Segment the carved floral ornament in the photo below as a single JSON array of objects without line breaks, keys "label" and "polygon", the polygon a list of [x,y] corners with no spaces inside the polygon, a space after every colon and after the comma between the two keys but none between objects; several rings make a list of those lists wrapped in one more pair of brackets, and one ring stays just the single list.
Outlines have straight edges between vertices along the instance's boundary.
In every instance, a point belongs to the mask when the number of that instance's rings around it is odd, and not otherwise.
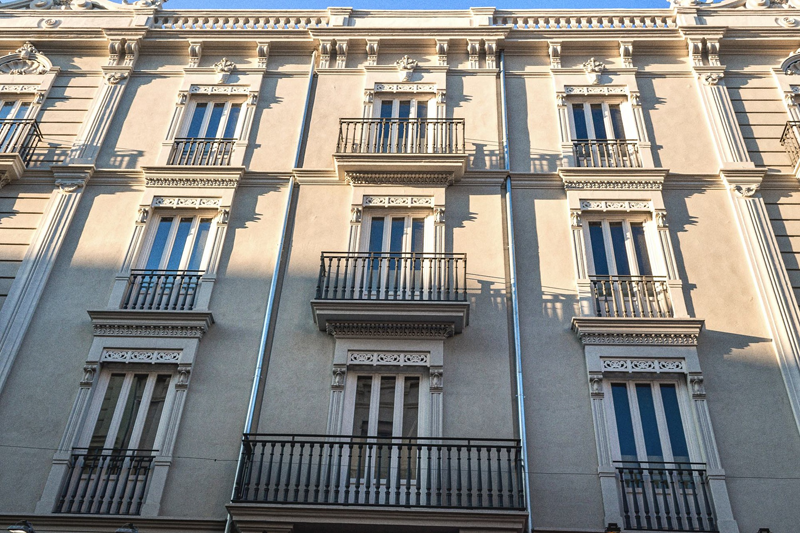
[{"label": "carved floral ornament", "polygon": [[588,80],[592,85],[596,85],[600,83],[600,77],[601,73],[605,70],[605,64],[599,61],[598,61],[593,57],[583,63],[583,68]]},{"label": "carved floral ornament", "polygon": [[215,71],[217,75],[216,79],[217,83],[226,83],[229,78],[231,73],[235,70],[236,66],[234,62],[227,59],[223,57],[221,60],[213,65]]},{"label": "carved floral ornament", "polygon": [[413,71],[418,66],[418,62],[407,55],[404,55],[403,57],[395,62],[395,65],[398,69],[399,73],[400,81],[410,81]]},{"label": "carved floral ornament", "polygon": [[0,74],[21,75],[39,75],[47,73],[52,67],[50,60],[36,49],[32,43],[26,42],[13,53],[0,58]]},{"label": "carved floral ornament", "polygon": [[796,75],[800,75],[800,48],[796,52],[783,61],[780,68],[786,75],[791,76]]}]

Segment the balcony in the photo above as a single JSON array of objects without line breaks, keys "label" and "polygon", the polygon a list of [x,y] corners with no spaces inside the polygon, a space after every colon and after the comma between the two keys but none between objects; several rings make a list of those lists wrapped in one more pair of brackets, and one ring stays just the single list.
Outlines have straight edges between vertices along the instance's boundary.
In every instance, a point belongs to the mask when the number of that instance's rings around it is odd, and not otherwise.
[{"label": "balcony", "polygon": [[132,270],[128,282],[120,308],[130,310],[183,311],[189,311],[194,309],[197,295],[203,273],[202,271],[156,270]]},{"label": "balcony", "polygon": [[796,174],[798,170],[798,161],[800,161],[800,121],[788,121],[780,140],[781,144],[789,156]]},{"label": "balcony", "polygon": [[95,449],[75,448],[72,453],[67,473],[54,513],[87,514],[138,515],[141,510],[152,469],[154,454],[153,450],[129,450]]},{"label": "balcony", "polygon": [[643,166],[639,151],[638,141],[621,139],[613,140],[597,140],[581,139],[573,142],[573,151],[577,167],[596,168],[639,168]]},{"label": "balcony", "polygon": [[405,181],[414,183],[427,182],[448,184],[461,178],[466,167],[465,123],[463,119],[437,119],[417,118],[413,119],[383,118],[369,119],[356,118],[352,119],[340,119],[339,132],[334,160],[338,176],[354,183],[393,183]]},{"label": "balcony", "polygon": [[315,320],[321,330],[325,331],[330,322],[366,323],[381,322],[399,323],[422,322],[451,325],[455,333],[459,333],[468,322],[469,303],[466,298],[466,254],[400,253],[388,252],[348,253],[322,252],[315,299],[311,302]]},{"label": "balcony", "polygon": [[241,531],[269,531],[269,523],[313,524],[313,530],[324,531],[325,525],[349,531],[348,526],[371,523],[410,530],[415,527],[427,531],[437,526],[457,530],[466,526],[493,531],[521,531],[525,522],[524,506],[523,459],[519,441],[494,439],[413,439],[324,435],[275,435],[245,434],[230,511]]},{"label": "balcony", "polygon": [[6,173],[6,179],[16,179],[20,177],[26,168],[31,162],[34,153],[42,139],[42,136],[36,121],[32,119],[2,119],[0,123],[0,175]]},{"label": "balcony", "polygon": [[617,477],[625,530],[715,532],[717,528],[708,482],[705,464],[689,463],[624,462],[617,464]]},{"label": "balcony", "polygon": [[640,276],[591,276],[590,280],[592,297],[595,304],[595,312],[598,317],[633,318],[670,318],[674,316],[666,277]]},{"label": "balcony", "polygon": [[197,166],[230,166],[236,140],[232,138],[178,138],[174,140],[166,165]]}]

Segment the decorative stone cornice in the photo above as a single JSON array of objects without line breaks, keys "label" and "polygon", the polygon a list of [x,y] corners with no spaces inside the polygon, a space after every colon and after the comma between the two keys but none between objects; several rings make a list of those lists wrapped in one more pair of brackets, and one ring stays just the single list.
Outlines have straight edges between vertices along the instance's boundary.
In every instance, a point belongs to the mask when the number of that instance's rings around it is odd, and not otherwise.
[{"label": "decorative stone cornice", "polygon": [[668,169],[620,168],[590,168],[577,167],[573,168],[559,168],[559,174],[566,190],[595,190],[602,191],[606,190],[621,191],[661,191],[664,181],[669,171]]},{"label": "decorative stone cornice", "polygon": [[214,321],[211,312],[178,311],[174,312],[163,311],[94,310],[88,312],[92,321],[94,336],[135,337],[166,337],[201,338],[208,330],[210,326]]},{"label": "decorative stone cornice", "polygon": [[142,363],[176,363],[180,361],[181,354],[181,350],[133,350],[111,349],[104,349],[101,355],[100,362],[107,362]]},{"label": "decorative stone cornice", "polygon": [[353,184],[424,184],[449,185],[453,183],[454,179],[453,172],[353,172],[349,171],[345,173],[345,182]]},{"label": "decorative stone cornice", "polygon": [[325,332],[337,338],[416,338],[443,339],[453,336],[455,332],[454,326],[450,324],[401,322],[403,323],[381,322],[366,323],[362,322],[336,322],[328,321]]},{"label": "decorative stone cornice", "polygon": [[146,186],[151,187],[192,188],[236,188],[239,183],[244,172],[244,167],[209,167],[203,168],[167,166],[163,167],[142,167],[144,175]]},{"label": "decorative stone cornice", "polygon": [[749,198],[755,195],[760,188],[766,172],[765,168],[749,168],[723,168],[720,173],[720,177],[731,191],[740,198]]},{"label": "decorative stone cornice", "polygon": [[588,189],[595,190],[661,190],[663,183],[659,181],[627,180],[565,180],[564,184],[566,190],[584,190]]},{"label": "decorative stone cornice", "polygon": [[649,345],[672,346],[696,346],[703,324],[703,320],[684,318],[619,318],[597,317],[575,317],[572,321],[572,328],[584,345]]}]

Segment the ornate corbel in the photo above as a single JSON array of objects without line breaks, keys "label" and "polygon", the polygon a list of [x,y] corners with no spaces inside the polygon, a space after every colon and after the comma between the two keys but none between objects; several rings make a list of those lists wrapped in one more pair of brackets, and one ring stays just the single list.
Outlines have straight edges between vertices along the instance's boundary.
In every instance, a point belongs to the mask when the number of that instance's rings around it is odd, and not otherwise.
[{"label": "ornate corbel", "polygon": [[366,106],[372,105],[374,101],[374,90],[368,89],[364,91],[364,95],[363,104]]},{"label": "ornate corbel", "polygon": [[223,57],[222,59],[213,65],[215,71],[217,76],[216,79],[217,83],[221,84],[227,82],[229,78],[231,73],[235,70],[236,66],[234,62],[227,59],[228,58]]},{"label": "ornate corbel", "polygon": [[654,212],[655,218],[656,226],[661,229],[668,227],[666,211],[659,210]]},{"label": "ornate corbel", "polygon": [[561,68],[561,53],[562,41],[548,41],[548,51],[550,62],[550,68],[553,69]]},{"label": "ornate corbel", "polygon": [[177,93],[176,100],[176,105],[179,106],[184,106],[187,104],[188,98],[188,91],[183,90],[185,91],[180,91]]},{"label": "ornate corbel", "polygon": [[108,44],[109,56],[107,66],[115,66],[119,65],[120,58],[124,53],[124,39],[118,38],[120,39],[114,38],[115,39],[110,39]]},{"label": "ornate corbel", "polygon": [[443,370],[440,368],[430,368],[430,389],[433,393],[435,391],[440,392],[443,388]]},{"label": "ornate corbel", "polygon": [[449,39],[436,39],[436,49],[438,64],[440,66],[447,66],[448,62],[448,57]]},{"label": "ornate corbel", "polygon": [[719,39],[713,38],[706,38],[706,48],[708,56],[709,66],[721,66],[719,55]]},{"label": "ornate corbel", "polygon": [[268,61],[270,45],[269,42],[258,42],[256,50],[257,54],[257,64],[259,68],[267,69]]},{"label": "ornate corbel", "polygon": [[445,207],[441,206],[435,206],[434,209],[434,224],[445,224]]},{"label": "ornate corbel", "polygon": [[692,398],[696,400],[706,398],[706,393],[704,385],[704,379],[702,375],[690,375],[689,380]]},{"label": "ornate corbel", "polygon": [[595,85],[600,84],[600,76],[605,69],[605,64],[599,61],[598,61],[593,57],[588,60],[582,65],[587,78],[590,84]]},{"label": "ornate corbel", "polygon": [[218,212],[216,221],[218,225],[227,225],[229,221],[230,213],[230,208],[226,207],[221,207]]},{"label": "ornate corbel", "polygon": [[72,193],[85,186],[85,180],[81,179],[56,179],[55,184],[59,189],[63,193],[67,194]]},{"label": "ornate corbel", "polygon": [[140,47],[140,38],[129,38],[125,40],[124,49],[124,55],[123,66],[133,66],[136,62],[138,58]]},{"label": "ornate corbel", "polygon": [[486,69],[492,69],[497,68],[497,44],[495,40],[486,40],[484,45],[486,53]]},{"label": "ornate corbel", "polygon": [[633,68],[632,51],[633,45],[633,41],[620,41],[619,44],[620,55],[622,62],[622,66],[625,68]]},{"label": "ornate corbel", "polygon": [[333,42],[332,40],[320,40],[320,56],[319,69],[330,68],[330,59],[331,49]]},{"label": "ornate corbel", "polygon": [[341,69],[346,68],[346,64],[348,48],[348,41],[344,39],[336,39],[336,67]]},{"label": "ornate corbel", "polygon": [[571,225],[572,229],[576,229],[582,227],[581,210],[571,210],[570,215]]},{"label": "ornate corbel", "polygon": [[189,55],[189,60],[188,67],[193,68],[198,67],[202,56],[202,51],[203,45],[202,41],[190,41],[188,49]]},{"label": "ornate corbel", "polygon": [[740,197],[748,198],[753,196],[759,189],[759,184],[734,184],[730,186],[730,190],[736,194]]},{"label": "ornate corbel", "polygon": [[97,365],[85,365],[83,369],[84,373],[82,380],[80,382],[80,387],[86,388],[90,388],[92,385],[98,369]]},{"label": "ornate corbel", "polygon": [[628,97],[629,95],[629,102],[632,106],[637,107],[641,106],[641,100],[640,93],[637,91],[630,91]]},{"label": "ornate corbel", "polygon": [[557,94],[556,92],[556,102],[558,107],[565,107],[567,106],[567,102],[566,93],[562,92],[558,92]]},{"label": "ornate corbel", "polygon": [[186,390],[189,384],[191,372],[191,367],[187,365],[179,365],[177,370],[178,376],[175,386],[176,390]]},{"label": "ornate corbel", "polygon": [[350,222],[354,224],[361,223],[362,219],[362,208],[359,206],[351,206],[351,217]]},{"label": "ornate corbel", "polygon": [[108,72],[104,74],[104,80],[107,85],[117,85],[129,77],[129,75],[127,72],[117,71],[112,72]]},{"label": "ornate corbel", "polygon": [[474,69],[480,68],[479,57],[481,40],[473,40],[471,39],[467,41],[467,49],[469,56],[469,68]]},{"label": "ornate corbel", "polygon": [[138,210],[136,221],[137,224],[142,225],[146,224],[149,217],[150,211],[150,206],[140,206]]},{"label": "ornate corbel", "polygon": [[346,368],[340,367],[334,367],[332,372],[331,389],[342,389],[344,388],[346,372]]},{"label": "ornate corbel", "polygon": [[702,56],[703,48],[703,43],[702,39],[687,38],[689,57],[693,66],[703,66],[703,60]]},{"label": "ornate corbel", "polygon": [[590,397],[602,399],[604,397],[604,393],[602,379],[602,375],[590,374],[589,379]]},{"label": "ornate corbel", "polygon": [[374,66],[378,64],[379,39],[368,39],[366,42],[366,50],[368,58],[367,65]]}]

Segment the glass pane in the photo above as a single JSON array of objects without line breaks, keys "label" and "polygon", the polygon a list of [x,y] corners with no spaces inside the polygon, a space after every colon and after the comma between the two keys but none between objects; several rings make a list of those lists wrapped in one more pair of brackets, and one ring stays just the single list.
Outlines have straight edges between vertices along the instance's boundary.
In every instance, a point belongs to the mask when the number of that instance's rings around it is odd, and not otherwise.
[{"label": "glass pane", "polygon": [[636,439],[633,435],[633,422],[631,419],[631,407],[628,401],[628,387],[623,383],[611,383],[611,395],[614,400],[614,417],[617,422],[617,435],[619,438],[619,452],[623,461],[634,461],[638,460],[636,453]]},{"label": "glass pane", "polygon": [[16,101],[4,101],[0,107],[0,119],[7,119],[12,118],[11,113],[15,105]]},{"label": "glass pane", "polygon": [[353,436],[367,436],[369,433],[369,419],[370,403],[372,384],[372,376],[358,376],[357,380],[355,400],[353,428]]},{"label": "glass pane", "polygon": [[380,118],[391,118],[392,116],[393,101],[381,101],[381,111]]},{"label": "glass pane", "polygon": [[590,240],[592,249],[592,254],[594,265],[594,274],[597,275],[605,276],[609,274],[608,262],[605,250],[605,246],[603,234],[602,223],[600,222],[590,222],[589,225]]},{"label": "glass pane", "polygon": [[89,446],[91,448],[103,448],[109,431],[115,409],[117,404],[120,391],[124,381],[124,374],[112,374],[109,381],[94,430]]},{"label": "glass pane", "polygon": [[674,462],[689,462],[689,454],[679,407],[678,402],[676,388],[674,384],[662,384],[660,387],[663,406],[672,450],[673,458]]},{"label": "glass pane", "polygon": [[161,260],[164,254],[166,244],[169,234],[173,219],[172,217],[162,217],[160,220],[145,268],[149,270],[157,270],[160,266]]},{"label": "glass pane", "polygon": [[588,131],[585,117],[583,104],[573,104],[572,107],[575,129],[576,140],[583,140],[588,139]]},{"label": "glass pane", "polygon": [[195,107],[194,113],[188,130],[186,136],[191,138],[200,136],[202,125],[208,105],[207,103],[197,103]]},{"label": "glass pane", "polygon": [[236,137],[236,129],[238,122],[240,114],[241,109],[241,105],[231,105],[230,111],[227,120],[223,134],[223,138],[231,139]]},{"label": "glass pane", "polygon": [[625,137],[622,119],[621,111],[619,105],[610,105],[609,108],[611,121],[612,123],[614,138],[617,139],[625,139]]},{"label": "glass pane", "polygon": [[152,450],[155,442],[155,439],[162,413],[169,385],[170,375],[158,375],[148,408],[145,422],[138,448],[145,450]]},{"label": "glass pane", "polygon": [[652,389],[650,384],[636,384],[636,389],[646,452],[648,461],[657,462],[663,462],[664,459],[659,435],[654,403]]},{"label": "glass pane", "polygon": [[379,437],[391,437],[393,434],[394,408],[396,377],[392,377],[382,376],[380,383],[380,393],[376,434]]},{"label": "glass pane", "polygon": [[403,251],[403,239],[405,223],[405,217],[394,217],[391,221],[390,252],[398,253]]},{"label": "glass pane", "polygon": [[648,252],[643,223],[632,223],[631,226],[632,239],[636,255],[637,263],[639,271],[639,275],[648,276],[652,275],[652,271]]},{"label": "glass pane", "polygon": [[402,437],[412,439],[418,436],[419,391],[420,377],[406,377],[404,381]]},{"label": "glass pane", "polygon": [[422,253],[424,250],[424,226],[425,218],[414,218],[412,221],[411,250],[413,253]]},{"label": "glass pane", "polygon": [[17,109],[16,113],[14,118],[19,119],[23,119],[26,117],[30,104],[27,102],[22,102]]},{"label": "glass pane", "polygon": [[417,108],[416,117],[419,118],[423,118],[423,119],[428,117],[428,106],[427,102],[422,102],[418,101],[417,104]]},{"label": "glass pane", "polygon": [[192,251],[189,262],[187,266],[187,270],[200,270],[204,252],[208,239],[211,222],[211,218],[202,218],[198,225]]},{"label": "glass pane", "polygon": [[409,100],[399,101],[399,111],[398,118],[406,119],[410,117],[410,113],[411,103]]},{"label": "glass pane", "polygon": [[630,266],[628,261],[627,250],[625,244],[625,237],[622,222],[613,222],[609,223],[617,276],[618,274],[623,276],[630,275]]},{"label": "glass pane", "polygon": [[591,106],[592,122],[594,127],[595,139],[602,140],[607,139],[607,135],[604,122],[604,117],[602,108],[602,104],[592,104]]},{"label": "glass pane", "polygon": [[133,380],[122,415],[118,432],[113,447],[115,449],[127,449],[131,445],[130,440],[136,420],[141,404],[144,391],[148,378],[148,374],[135,374]]},{"label": "glass pane", "polygon": [[210,119],[206,129],[204,137],[207,138],[214,138],[218,137],[218,133],[221,120],[225,105],[224,103],[215,103],[213,106]]},{"label": "glass pane", "polygon": [[384,219],[383,217],[379,218],[372,218],[371,220],[369,244],[368,252],[378,252],[382,251],[383,247]]},{"label": "glass pane", "polygon": [[181,265],[181,261],[193,220],[191,217],[184,217],[180,219],[166,268],[168,270],[178,270]]}]

